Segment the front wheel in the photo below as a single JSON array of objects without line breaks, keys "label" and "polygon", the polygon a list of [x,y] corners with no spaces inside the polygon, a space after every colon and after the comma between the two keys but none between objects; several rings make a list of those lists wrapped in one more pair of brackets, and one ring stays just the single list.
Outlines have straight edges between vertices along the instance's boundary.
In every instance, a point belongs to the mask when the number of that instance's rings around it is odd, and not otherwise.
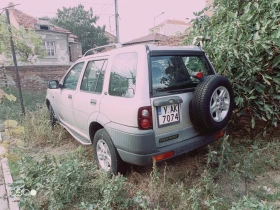
[{"label": "front wheel", "polygon": [[94,157],[97,164],[101,169],[108,173],[112,173],[116,175],[119,173],[123,173],[125,168],[125,164],[121,159],[115,147],[112,142],[111,138],[108,133],[105,129],[101,129],[96,132],[93,142],[94,152]]},{"label": "front wheel", "polygon": [[51,127],[54,128],[55,124],[56,126],[57,120],[58,119],[56,119],[54,111],[51,105],[49,107],[49,113],[50,119],[49,119]]}]

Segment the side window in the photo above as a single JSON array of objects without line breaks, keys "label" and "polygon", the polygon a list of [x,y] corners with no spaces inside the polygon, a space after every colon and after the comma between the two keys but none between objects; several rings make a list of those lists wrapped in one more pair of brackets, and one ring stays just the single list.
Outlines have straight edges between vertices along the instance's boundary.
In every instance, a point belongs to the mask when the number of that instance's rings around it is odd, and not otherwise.
[{"label": "side window", "polygon": [[137,61],[138,57],[137,53],[124,53],[116,55],[113,61],[109,85],[109,94],[113,96],[116,96],[130,98],[134,97],[136,89],[136,81],[137,65]]},{"label": "side window", "polygon": [[[103,84],[104,74],[104,66],[106,62],[103,60],[99,60],[95,61],[89,61],[86,68],[82,81],[80,89],[84,91],[91,92],[96,92],[101,93]],[[100,92],[100,87],[97,88],[98,87],[96,86],[101,86],[101,90]],[[97,91],[96,89],[97,89],[99,90]]]},{"label": "side window", "polygon": [[103,89],[103,85],[105,70],[106,72],[107,62],[109,61],[105,60],[105,62],[104,62],[102,70],[99,76],[99,79],[98,79],[95,91],[97,93],[101,93]]},{"label": "side window", "polygon": [[73,68],[69,71],[64,80],[63,87],[69,89],[75,90],[76,89],[80,74],[83,68],[84,64],[84,62],[80,62],[82,63],[79,63],[72,67]]},{"label": "side window", "polygon": [[186,57],[183,59],[185,64],[185,65],[191,74],[191,72],[202,72],[206,75],[210,73],[208,73],[209,70],[207,66],[206,67],[206,62],[203,57],[200,57],[195,56],[191,57]]}]

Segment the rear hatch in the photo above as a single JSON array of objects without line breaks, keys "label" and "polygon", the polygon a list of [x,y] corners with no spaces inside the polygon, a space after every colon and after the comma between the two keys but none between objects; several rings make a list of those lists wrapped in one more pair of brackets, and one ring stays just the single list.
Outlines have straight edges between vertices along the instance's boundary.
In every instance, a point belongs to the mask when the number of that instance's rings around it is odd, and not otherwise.
[{"label": "rear hatch", "polygon": [[182,141],[187,140],[200,134],[194,129],[190,119],[189,110],[190,103],[192,99],[193,93],[199,81],[190,75],[194,72],[201,72],[205,75],[214,74],[214,70],[208,61],[203,51],[192,52],[188,51],[178,51],[180,52],[172,51],[158,51],[154,53],[150,52],[150,77],[151,101],[153,117],[153,127],[155,134],[156,143],[157,147],[162,147]]}]

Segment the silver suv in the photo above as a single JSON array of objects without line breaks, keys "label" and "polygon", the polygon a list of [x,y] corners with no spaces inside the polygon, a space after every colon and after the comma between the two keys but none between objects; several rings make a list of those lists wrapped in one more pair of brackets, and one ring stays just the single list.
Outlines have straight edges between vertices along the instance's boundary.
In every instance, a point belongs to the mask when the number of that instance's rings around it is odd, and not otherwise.
[{"label": "silver suv", "polygon": [[[224,76],[216,75],[214,69],[202,49],[196,46],[176,47],[145,45],[138,45],[127,47],[121,47],[108,51],[91,55],[87,53],[73,64],[60,81],[50,80],[46,98],[46,103],[50,113],[50,119],[52,126],[57,122],[64,127],[76,140],[85,145],[93,144],[94,156],[98,166],[104,170],[115,174],[124,172],[126,163],[145,166],[155,161],[162,161],[182,154],[212,142],[224,135],[224,129],[231,116],[233,105],[233,91],[230,83]],[[94,52],[101,51],[95,48]]]}]

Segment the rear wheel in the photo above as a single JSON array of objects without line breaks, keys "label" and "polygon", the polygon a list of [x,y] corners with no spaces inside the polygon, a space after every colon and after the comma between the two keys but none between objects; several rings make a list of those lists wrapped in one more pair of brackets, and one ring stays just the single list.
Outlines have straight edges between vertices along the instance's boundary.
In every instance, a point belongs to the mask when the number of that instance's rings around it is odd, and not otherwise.
[{"label": "rear wheel", "polygon": [[96,132],[93,142],[94,152],[94,157],[97,164],[101,169],[108,173],[112,173],[116,175],[119,173],[123,173],[125,170],[125,164],[121,159],[117,151],[117,150],[113,144],[111,138],[108,133],[105,129],[101,129]]}]

